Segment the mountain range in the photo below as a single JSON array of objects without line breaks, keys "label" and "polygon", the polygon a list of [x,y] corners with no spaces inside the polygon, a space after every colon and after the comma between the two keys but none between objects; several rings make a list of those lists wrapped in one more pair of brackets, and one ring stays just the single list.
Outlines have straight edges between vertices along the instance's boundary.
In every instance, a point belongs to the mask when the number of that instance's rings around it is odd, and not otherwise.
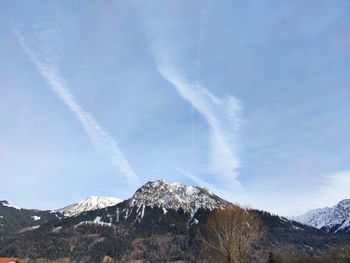
[{"label": "mountain range", "polygon": [[350,233],[350,199],[344,199],[332,207],[328,207],[311,210],[304,214],[299,216],[293,217],[291,219],[301,223],[307,225],[320,229],[322,229],[328,232],[339,233]]},{"label": "mountain range", "polygon": [[[129,199],[123,201],[119,199],[106,197],[92,197],[61,209],[50,211],[23,209],[11,205],[6,201],[0,201],[0,255],[13,256],[24,259],[29,258],[42,262],[47,260],[70,259],[66,262],[102,262],[106,257],[121,262],[140,260],[146,262],[202,262],[204,258],[209,258],[213,255],[206,250],[202,250],[197,234],[205,228],[205,223],[209,214],[214,210],[222,207],[230,203],[205,188],[196,186],[188,186],[177,183],[169,183],[163,180],[148,182],[137,190]],[[256,246],[253,254],[255,259],[266,258],[270,252],[286,246],[292,246],[306,251],[311,255],[320,253],[333,246],[340,247],[350,243],[350,237],[342,226],[346,226],[346,215],[349,219],[348,201],[342,201],[335,207],[328,209],[326,214],[335,216],[318,217],[326,213],[308,212],[309,216],[290,218],[289,219],[258,210],[250,210],[261,218],[266,233]],[[307,220],[302,218],[313,218]]]}]

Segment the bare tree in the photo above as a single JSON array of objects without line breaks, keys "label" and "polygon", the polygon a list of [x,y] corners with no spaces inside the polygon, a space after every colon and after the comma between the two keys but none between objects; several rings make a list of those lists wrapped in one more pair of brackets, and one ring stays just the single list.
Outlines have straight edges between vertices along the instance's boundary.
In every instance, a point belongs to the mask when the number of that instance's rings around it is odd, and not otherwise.
[{"label": "bare tree", "polygon": [[206,225],[206,234],[200,236],[206,246],[215,250],[226,258],[226,263],[242,263],[247,261],[249,250],[254,242],[263,234],[262,223],[260,219],[255,212],[247,209],[244,209],[236,205],[227,205],[221,209],[214,210],[209,216]]}]

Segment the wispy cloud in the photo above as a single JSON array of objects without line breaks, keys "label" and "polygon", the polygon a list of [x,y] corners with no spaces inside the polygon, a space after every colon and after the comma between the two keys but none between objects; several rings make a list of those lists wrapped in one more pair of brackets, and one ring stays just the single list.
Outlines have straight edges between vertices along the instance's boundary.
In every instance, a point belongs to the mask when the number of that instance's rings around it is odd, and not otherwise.
[{"label": "wispy cloud", "polygon": [[318,207],[327,205],[330,206],[335,204],[343,199],[350,198],[350,170],[344,171],[326,176],[324,178],[324,182],[320,189],[314,193],[314,202],[318,204],[313,208],[318,208]]},{"label": "wispy cloud", "polygon": [[172,69],[167,61],[162,57],[156,57],[156,62],[158,70],[163,77],[172,84],[182,98],[192,104],[195,109],[202,115],[210,126],[211,133],[210,142],[211,140],[210,165],[211,171],[219,176],[227,182],[238,185],[238,181],[236,180],[238,175],[237,170],[239,163],[236,155],[233,149],[235,146],[239,125],[239,117],[241,109],[241,104],[236,98],[230,97],[223,99],[216,97],[208,90],[196,83],[194,84],[186,83],[179,74]]},{"label": "wispy cloud", "polygon": [[[128,181],[130,185],[134,186],[138,185],[138,177],[136,173],[130,165],[127,159],[116,142],[98,123],[91,114],[83,110],[67,86],[64,80],[60,75],[59,71],[55,65],[56,57],[50,46],[46,42],[45,46],[34,49],[29,46],[28,42],[17,29],[13,28],[13,31],[21,47],[30,60],[35,66],[40,74],[46,79],[52,89],[56,94],[67,106],[74,114],[84,128],[94,146],[109,157],[115,166]],[[39,37],[41,41],[46,41],[54,32],[50,30],[41,33]]]},{"label": "wispy cloud", "polygon": [[268,202],[262,198],[258,202],[261,209],[264,205],[263,201],[269,206],[268,211],[274,211],[280,215],[291,216],[301,215],[312,209],[327,207],[330,207],[336,204],[341,200],[350,198],[350,170],[343,171],[321,176],[312,188],[307,190],[306,192],[296,191],[286,200],[293,200],[287,207],[285,198],[274,199]]}]

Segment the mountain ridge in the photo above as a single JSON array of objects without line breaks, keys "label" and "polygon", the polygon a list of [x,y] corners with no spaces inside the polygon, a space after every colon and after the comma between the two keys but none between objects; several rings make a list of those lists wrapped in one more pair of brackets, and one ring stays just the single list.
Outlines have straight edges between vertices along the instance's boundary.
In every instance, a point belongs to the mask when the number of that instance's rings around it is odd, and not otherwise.
[{"label": "mountain ridge", "polygon": [[291,218],[291,219],[300,223],[314,227],[320,229],[322,229],[328,232],[339,233],[346,233],[350,232],[350,199],[344,199],[331,207],[327,207],[315,209],[310,210],[304,214],[297,216]]}]

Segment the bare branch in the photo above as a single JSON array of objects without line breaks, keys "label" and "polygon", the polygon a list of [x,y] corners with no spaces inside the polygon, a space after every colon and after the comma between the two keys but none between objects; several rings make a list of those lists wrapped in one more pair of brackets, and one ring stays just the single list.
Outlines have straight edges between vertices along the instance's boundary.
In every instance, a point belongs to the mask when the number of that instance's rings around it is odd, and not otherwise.
[{"label": "bare branch", "polygon": [[255,241],[263,234],[261,220],[252,210],[244,209],[236,205],[228,205],[221,209],[214,210],[209,216],[206,225],[206,237],[201,236],[204,244],[210,248],[218,252],[225,257],[227,262],[230,263],[237,262],[242,263],[246,261],[250,249],[254,241]]}]

